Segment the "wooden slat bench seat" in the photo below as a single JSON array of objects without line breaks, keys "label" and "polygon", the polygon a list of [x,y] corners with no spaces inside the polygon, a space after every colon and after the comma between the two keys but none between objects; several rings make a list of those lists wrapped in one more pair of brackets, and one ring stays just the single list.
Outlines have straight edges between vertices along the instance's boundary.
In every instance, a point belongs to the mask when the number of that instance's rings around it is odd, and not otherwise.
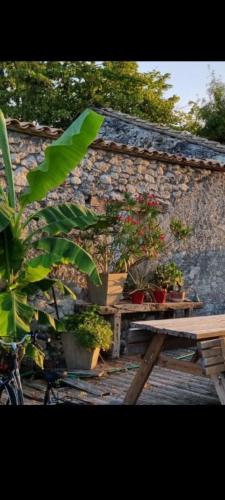
[{"label": "wooden slat bench seat", "polygon": [[225,338],[218,338],[216,339],[202,341],[197,344],[199,352],[201,358],[202,368],[206,375],[211,377],[213,381],[219,398],[222,405],[225,405]]}]

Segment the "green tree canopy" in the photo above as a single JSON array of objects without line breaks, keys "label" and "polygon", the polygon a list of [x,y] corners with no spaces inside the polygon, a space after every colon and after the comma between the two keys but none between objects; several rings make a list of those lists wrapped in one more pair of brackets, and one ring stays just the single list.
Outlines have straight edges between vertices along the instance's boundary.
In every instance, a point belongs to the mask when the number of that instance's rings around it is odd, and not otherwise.
[{"label": "green tree canopy", "polygon": [[225,83],[219,79],[215,77],[214,73],[212,73],[208,86],[208,99],[199,100],[198,102],[190,102],[190,108],[189,112],[183,115],[182,128],[203,137],[223,143],[225,143]]},{"label": "green tree canopy", "polygon": [[115,110],[139,116],[158,123],[174,125],[179,124],[179,113],[175,110],[175,106],[179,99],[176,95],[166,98],[165,93],[172,86],[167,82],[170,77],[170,73],[162,74],[156,70],[145,73],[139,72],[137,62],[115,61],[107,61],[100,63],[85,61],[67,62],[51,61],[39,62],[25,61],[0,62],[0,105],[6,116],[14,117],[22,120],[35,121],[53,126],[67,127],[82,110],[88,106],[110,107]]}]

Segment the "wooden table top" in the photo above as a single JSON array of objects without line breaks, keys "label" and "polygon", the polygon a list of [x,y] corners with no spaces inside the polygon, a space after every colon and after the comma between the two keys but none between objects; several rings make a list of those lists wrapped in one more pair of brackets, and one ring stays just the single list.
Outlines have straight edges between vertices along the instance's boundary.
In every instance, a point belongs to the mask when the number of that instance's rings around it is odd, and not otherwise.
[{"label": "wooden table top", "polygon": [[196,340],[212,338],[219,337],[225,337],[225,314],[221,315],[216,315],[195,317],[183,318],[172,319],[139,321],[132,322],[132,326],[136,327],[138,326],[151,331],[157,333],[172,335],[182,337],[191,338]]}]

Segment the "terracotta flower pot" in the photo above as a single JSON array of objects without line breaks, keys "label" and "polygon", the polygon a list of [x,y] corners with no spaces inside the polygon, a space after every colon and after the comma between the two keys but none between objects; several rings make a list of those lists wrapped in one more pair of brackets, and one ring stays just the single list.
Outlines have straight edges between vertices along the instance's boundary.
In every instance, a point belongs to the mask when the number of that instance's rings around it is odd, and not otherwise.
[{"label": "terracotta flower pot", "polygon": [[142,304],[144,301],[145,294],[144,291],[136,291],[131,294],[130,293],[131,300],[133,304]]},{"label": "terracotta flower pot", "polygon": [[156,302],[159,303],[165,303],[166,301],[167,294],[167,290],[165,289],[159,289],[154,291],[154,297]]}]

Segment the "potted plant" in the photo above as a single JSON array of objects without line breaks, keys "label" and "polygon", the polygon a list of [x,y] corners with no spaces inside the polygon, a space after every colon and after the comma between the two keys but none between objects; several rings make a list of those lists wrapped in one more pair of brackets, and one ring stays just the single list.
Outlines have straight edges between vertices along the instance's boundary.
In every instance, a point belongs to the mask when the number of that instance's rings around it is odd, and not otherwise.
[{"label": "potted plant", "polygon": [[90,307],[87,311],[85,311],[67,318],[64,322],[66,332],[62,334],[62,340],[66,363],[68,370],[75,369],[94,369],[97,365],[100,349],[106,351],[110,349],[112,343],[113,333],[109,322],[99,315],[97,307]]},{"label": "potted plant", "polygon": [[95,259],[98,264],[102,285],[96,286],[88,280],[89,295],[92,302],[103,305],[112,305],[118,302],[121,298],[128,271],[136,262],[140,262],[142,259],[154,257],[157,253],[162,251],[165,245],[164,236],[157,220],[160,213],[160,202],[156,199],[154,195],[144,195],[133,198],[126,192],[122,201],[116,201],[108,203],[104,214],[95,229],[85,233],[85,235],[80,237],[84,239],[83,244],[89,252]]},{"label": "potted plant", "polygon": [[177,266],[175,263],[166,263],[168,264],[158,265],[156,268],[154,274],[153,281],[155,285],[154,297],[156,302],[164,303],[166,300],[168,291],[172,289],[176,286],[181,287],[183,283],[183,274],[181,270]]},{"label": "potted plant", "polygon": [[184,276],[182,270],[178,268],[178,266],[174,263],[170,263],[172,264],[169,264],[168,268],[170,272],[170,283],[168,287],[169,296],[168,294],[169,299],[173,301],[176,300],[184,300],[185,296],[185,291],[181,290],[182,285],[183,287],[184,281]]},{"label": "potted plant", "polygon": [[142,304],[144,301],[146,292],[151,290],[150,289],[150,284],[148,278],[148,272],[147,274],[145,268],[138,266],[136,266],[131,269],[128,273],[127,286],[128,295],[131,300],[133,304]]}]

